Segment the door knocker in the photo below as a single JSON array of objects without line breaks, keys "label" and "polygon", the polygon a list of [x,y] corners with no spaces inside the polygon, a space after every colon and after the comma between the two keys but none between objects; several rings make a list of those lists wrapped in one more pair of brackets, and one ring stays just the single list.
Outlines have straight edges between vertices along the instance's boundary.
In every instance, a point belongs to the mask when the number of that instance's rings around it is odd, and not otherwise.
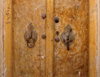
[{"label": "door knocker", "polygon": [[75,36],[73,32],[72,33],[72,29],[70,25],[68,25],[63,29],[65,30],[61,35],[61,40],[64,45],[67,45],[67,50],[69,51],[70,50],[69,45],[70,45],[74,42],[75,38]]},{"label": "door knocker", "polygon": [[25,41],[27,42],[27,46],[30,48],[34,47],[35,45],[36,40],[37,42],[37,33],[38,32],[34,31],[34,25],[33,27],[32,23],[30,23],[27,28],[28,30],[25,32],[24,37]]}]

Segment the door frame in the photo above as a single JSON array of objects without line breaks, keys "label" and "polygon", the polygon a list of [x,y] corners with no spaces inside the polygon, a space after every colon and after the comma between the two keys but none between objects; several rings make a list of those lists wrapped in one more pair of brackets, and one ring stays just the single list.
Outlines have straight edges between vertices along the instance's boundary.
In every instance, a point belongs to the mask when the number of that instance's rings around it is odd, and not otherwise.
[{"label": "door frame", "polygon": [[97,0],[89,0],[89,59],[88,57],[89,61],[89,65],[88,63],[89,69],[88,67],[89,71],[89,77],[97,77],[97,25],[98,27],[97,22],[97,11],[98,13],[97,8]]},{"label": "door frame", "polygon": [[[97,0],[89,0],[89,50],[88,55],[89,53],[88,58],[89,56],[88,61],[88,66],[89,74],[88,72],[89,77],[97,77],[97,67],[96,69],[97,65]],[[4,53],[4,76],[7,77],[12,77],[12,0],[4,0],[4,51],[3,49]],[[47,0],[47,9],[50,10],[52,9],[52,11],[48,12],[47,10],[47,19],[50,18],[49,20],[53,18],[53,14],[52,16],[48,16],[53,13],[53,4],[54,0]],[[47,53],[49,52],[48,49],[50,49],[50,48],[49,44],[46,48],[46,55],[50,54],[48,55],[50,56],[46,59],[50,59],[51,61],[50,65],[51,64],[53,64],[53,57],[52,59],[53,54],[51,53],[52,54]],[[54,65],[49,66],[51,67],[47,67],[46,72],[46,74],[52,72],[53,72],[51,68]],[[51,34],[49,38],[51,37],[51,39],[53,38],[53,34]],[[47,44],[49,43],[53,43],[51,42],[49,42],[49,40],[46,40]],[[48,21],[47,22],[46,26],[51,23],[48,22]],[[52,8],[49,8],[49,6],[52,6]],[[48,77],[51,77],[47,75],[45,75]],[[53,25],[53,22],[50,24]],[[51,49],[53,49],[52,45],[51,48]],[[46,63],[48,63],[47,61]]]}]

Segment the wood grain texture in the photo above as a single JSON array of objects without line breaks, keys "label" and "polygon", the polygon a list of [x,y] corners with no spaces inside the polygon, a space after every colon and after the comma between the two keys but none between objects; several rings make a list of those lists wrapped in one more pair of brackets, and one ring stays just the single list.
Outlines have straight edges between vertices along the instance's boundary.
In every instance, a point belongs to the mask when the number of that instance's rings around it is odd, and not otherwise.
[{"label": "wood grain texture", "polygon": [[12,0],[5,0],[4,3],[5,8],[4,9],[4,76],[7,77],[12,77]]},{"label": "wood grain texture", "polygon": [[[5,77],[56,77],[97,77],[97,72],[96,65],[97,61],[96,57],[97,45],[97,4],[96,0],[68,0],[17,0],[5,0],[4,3],[5,4],[4,11],[4,62],[4,71]],[[69,24],[70,24],[72,28],[75,35],[75,41],[70,47],[70,51],[67,51],[67,47],[60,41],[61,42],[54,42],[54,38],[58,36],[61,40],[61,33],[65,31],[64,30],[65,26]],[[37,31],[38,35],[38,39],[35,44],[35,48],[28,48],[27,44],[24,38],[24,34],[27,29],[27,27],[31,22],[34,26],[34,30]],[[59,17],[60,21],[59,22],[54,24],[54,16],[55,16]],[[47,14],[47,18],[42,20],[41,15],[43,14]],[[42,33],[46,34],[46,40],[41,37]],[[59,35],[56,34],[56,31],[58,31]]]},{"label": "wood grain texture", "polygon": [[47,12],[46,26],[46,77],[53,77],[53,63],[54,49],[54,20],[53,22],[54,14],[54,0],[47,0],[47,10],[46,14]]},{"label": "wood grain texture", "polygon": [[64,29],[66,26],[66,25],[70,24],[72,28],[72,31],[75,35],[75,40],[73,44],[69,46],[71,47],[70,48],[69,52],[67,49],[67,45],[66,47],[61,41],[58,43],[55,42],[54,60],[54,77],[88,77],[88,55],[89,45],[88,47],[89,41],[88,43],[89,35],[89,5],[88,7],[89,3],[88,0],[62,0],[64,1],[60,0],[55,0],[55,4],[54,8],[55,6],[54,12],[55,16],[56,16],[60,19],[59,23],[55,23],[55,37],[57,36],[56,33],[56,31],[60,31],[58,32],[60,33],[58,37],[61,39],[62,38],[61,35],[64,31]]},{"label": "wood grain texture", "polygon": [[89,77],[97,77],[97,67],[96,69],[97,61],[97,0],[90,0],[89,3]]},{"label": "wood grain texture", "polygon": [[[12,62],[13,70],[13,77],[44,77],[45,75],[45,40],[41,39],[42,32],[43,33],[45,33],[45,18],[44,21],[41,17],[41,15],[46,13],[46,8],[45,4],[46,6],[45,0],[13,0],[13,15],[12,13],[13,19],[13,25],[12,23],[13,29],[13,58]],[[34,30],[37,32],[38,38],[36,42],[34,47],[33,48],[29,48],[27,45],[27,42],[25,41],[24,36],[25,31],[27,31],[27,28],[30,23],[32,23],[34,27]]]}]

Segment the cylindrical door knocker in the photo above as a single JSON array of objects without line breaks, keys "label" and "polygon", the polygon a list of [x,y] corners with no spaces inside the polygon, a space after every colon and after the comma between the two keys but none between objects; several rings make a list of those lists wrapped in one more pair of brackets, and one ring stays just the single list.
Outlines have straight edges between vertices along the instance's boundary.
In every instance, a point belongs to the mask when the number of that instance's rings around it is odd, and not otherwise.
[{"label": "cylindrical door knocker", "polygon": [[34,47],[35,45],[36,40],[37,42],[37,33],[38,32],[34,31],[34,25],[33,27],[32,23],[30,23],[27,28],[28,30],[25,32],[24,37],[25,41],[27,42],[27,46],[30,48]]},{"label": "cylindrical door knocker", "polygon": [[61,35],[61,40],[64,45],[67,45],[67,49],[69,52],[70,48],[69,50],[69,45],[70,45],[74,42],[75,38],[75,36],[73,32],[72,33],[72,29],[70,25],[67,25],[64,30],[65,30]]}]

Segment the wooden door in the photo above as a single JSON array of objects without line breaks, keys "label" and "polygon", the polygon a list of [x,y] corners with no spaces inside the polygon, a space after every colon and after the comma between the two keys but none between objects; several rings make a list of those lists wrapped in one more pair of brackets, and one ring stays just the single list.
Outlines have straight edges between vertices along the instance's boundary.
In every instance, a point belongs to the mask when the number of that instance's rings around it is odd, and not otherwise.
[{"label": "wooden door", "polygon": [[[12,67],[13,73],[12,71],[13,75],[11,76],[16,77],[38,77],[42,76],[44,77],[45,75],[45,39],[42,39],[41,36],[44,32],[45,34],[45,19],[42,19],[42,14],[46,14],[46,1],[44,0],[20,0],[22,1],[18,0],[14,0],[12,1],[13,3],[13,9],[12,7],[13,11],[13,18],[12,16],[13,20],[13,49],[12,54],[13,52],[12,59]],[[28,28],[30,25],[34,27],[34,31],[36,31],[37,39],[34,47],[33,48],[29,48],[27,44],[27,40],[26,42],[24,36],[26,31],[28,31]]]},{"label": "wooden door", "polygon": [[[20,0],[22,1],[18,0],[13,0],[13,52],[12,61],[13,75],[11,76],[16,77],[37,77],[44,76],[45,72],[45,40],[41,39],[41,34],[44,33],[45,33],[45,18],[44,21],[41,17],[42,14],[46,13],[46,5],[45,0]],[[38,38],[36,42],[34,47],[33,48],[29,48],[27,45],[27,43],[24,38],[24,35],[25,33],[28,29],[29,25],[32,25],[33,26],[35,31],[37,32],[37,36]]]},{"label": "wooden door", "polygon": [[[89,38],[89,1],[87,0],[38,0],[10,0],[5,3],[7,7],[5,10],[5,18],[6,20],[4,24],[9,26],[4,26],[7,32],[7,27],[9,28],[8,35],[5,35],[4,40],[4,46],[5,54],[4,52],[5,62],[5,68],[6,72],[5,73],[5,77],[88,77],[88,64]],[[61,40],[63,39],[62,35],[64,31],[66,33],[65,29],[69,24],[75,37],[75,39],[73,43],[68,47],[68,43],[66,46],[63,42],[65,42]],[[32,40],[32,36],[34,37],[33,40],[36,39],[34,44],[33,42],[31,43],[35,45],[31,47],[29,46],[31,46],[30,42],[25,39],[25,33],[28,34],[27,31],[31,32],[30,40],[31,38]],[[32,32],[36,32],[35,35],[32,35]],[[12,19],[12,21],[11,22],[8,20]],[[9,37],[9,39],[6,38]],[[9,50],[9,52],[6,51]]]},{"label": "wooden door", "polygon": [[64,45],[61,41],[57,43],[56,41],[54,44],[55,48],[54,49],[54,77],[88,77],[88,47],[89,49],[88,44],[88,40],[89,38],[88,33],[89,35],[88,31],[89,23],[88,25],[89,20],[88,17],[89,19],[88,0],[62,0],[64,1],[60,0],[55,0],[54,16],[57,16],[59,18],[59,22],[57,23],[55,23],[55,30],[54,34],[56,38],[57,37],[57,31],[59,31],[59,35],[58,36],[60,39],[62,38],[61,35],[64,31],[64,29],[69,23],[72,28],[72,32],[73,32],[75,36],[75,40],[73,44],[71,46],[70,44],[70,49],[68,52],[67,48],[68,47]]}]

